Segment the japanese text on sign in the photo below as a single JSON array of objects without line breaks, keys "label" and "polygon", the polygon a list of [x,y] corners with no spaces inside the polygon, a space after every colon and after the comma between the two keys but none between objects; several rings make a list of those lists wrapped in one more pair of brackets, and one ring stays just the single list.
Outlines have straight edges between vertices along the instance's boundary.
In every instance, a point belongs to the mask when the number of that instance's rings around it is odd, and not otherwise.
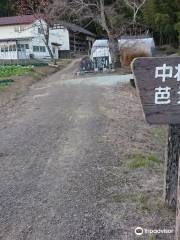
[{"label": "japanese text on sign", "polygon": [[[156,67],[155,76],[156,79],[161,79],[162,82],[165,83],[167,79],[172,78],[179,82],[180,80],[180,64],[179,64],[173,68],[172,66],[168,66],[165,64],[162,65],[164,66]],[[164,87],[160,85],[158,85],[160,86],[155,88],[155,104],[170,104],[171,102],[171,89],[172,88],[168,87],[168,83],[167,81],[167,86]],[[177,94],[179,97],[179,101],[178,99],[177,104],[180,104],[180,86],[177,90]]]}]

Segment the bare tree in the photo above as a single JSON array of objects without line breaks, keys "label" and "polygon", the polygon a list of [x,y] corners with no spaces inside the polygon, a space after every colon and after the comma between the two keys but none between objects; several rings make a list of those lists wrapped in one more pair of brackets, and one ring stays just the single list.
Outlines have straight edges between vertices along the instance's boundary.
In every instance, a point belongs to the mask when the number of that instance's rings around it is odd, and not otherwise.
[{"label": "bare tree", "polygon": [[[118,36],[121,36],[124,31],[124,24],[123,13],[122,15],[116,12],[120,9],[120,6],[116,4],[120,2],[116,0],[112,1],[109,5],[105,0],[70,0],[68,5],[72,14],[77,16],[80,20],[85,20],[89,19],[90,21],[94,20],[93,21],[99,24],[106,33],[108,37],[109,41],[109,47],[111,55],[113,66],[114,68],[115,63],[119,61]],[[123,3],[123,0],[119,1]]]},{"label": "bare tree", "polygon": [[56,64],[56,60],[54,57],[52,49],[49,44],[49,41],[50,29],[54,24],[60,13],[61,10],[62,12],[66,5],[66,1],[62,1],[60,6],[59,4],[58,13],[57,10],[54,4],[54,0],[17,0],[17,5],[18,13],[22,15],[26,14],[30,14],[34,15],[35,19],[37,19],[39,30],[39,34],[43,35],[42,36],[42,39],[48,51],[52,61]]},{"label": "bare tree", "polygon": [[147,0],[124,0],[127,6],[131,8],[133,12],[133,23],[136,23],[137,16],[140,10],[143,6]]}]

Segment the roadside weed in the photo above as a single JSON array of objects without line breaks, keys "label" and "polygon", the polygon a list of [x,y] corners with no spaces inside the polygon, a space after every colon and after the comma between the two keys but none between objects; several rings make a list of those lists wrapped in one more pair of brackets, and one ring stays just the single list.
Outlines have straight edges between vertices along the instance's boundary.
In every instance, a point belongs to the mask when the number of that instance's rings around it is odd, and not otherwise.
[{"label": "roadside weed", "polygon": [[149,169],[154,169],[158,171],[160,171],[162,166],[162,162],[160,160],[156,155],[152,154],[146,154],[139,152],[135,152],[137,153],[132,154],[131,159],[133,160],[128,164],[128,168],[132,170],[140,168]]}]

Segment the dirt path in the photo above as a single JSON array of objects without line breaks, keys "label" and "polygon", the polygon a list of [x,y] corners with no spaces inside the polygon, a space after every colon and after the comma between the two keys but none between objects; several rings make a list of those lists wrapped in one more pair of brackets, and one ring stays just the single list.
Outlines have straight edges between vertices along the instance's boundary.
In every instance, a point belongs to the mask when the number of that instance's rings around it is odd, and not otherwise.
[{"label": "dirt path", "polygon": [[[164,144],[164,135],[165,129],[150,127],[145,124],[138,99],[133,89],[119,78],[119,83],[116,75],[106,77],[68,80],[72,78],[74,74],[70,66],[69,68],[33,85],[27,95],[18,100],[16,104],[10,108],[6,108],[0,118],[0,161],[1,165],[0,172],[0,239],[5,240],[105,240],[136,240],[134,230],[137,226],[149,229],[171,229],[174,225],[174,213],[166,209],[162,203],[163,175],[163,160],[162,156]],[[154,238],[156,235],[144,235],[139,239],[172,239],[170,235],[161,234]]]},{"label": "dirt path", "polygon": [[[76,59],[64,61],[60,62],[58,67],[43,66],[34,68],[34,71],[22,76],[18,76],[8,77],[13,80],[14,80],[14,83],[7,88],[2,92],[0,92],[0,107],[1,109],[5,107],[5,109],[8,104],[8,108],[16,104],[17,99],[22,98],[20,97],[25,96],[31,86],[36,83],[40,81],[43,81],[49,77],[49,76],[54,74],[61,69],[61,77],[62,79],[67,77],[70,76],[72,77],[74,72],[77,71],[81,58]],[[68,62],[73,61],[70,63]]]}]

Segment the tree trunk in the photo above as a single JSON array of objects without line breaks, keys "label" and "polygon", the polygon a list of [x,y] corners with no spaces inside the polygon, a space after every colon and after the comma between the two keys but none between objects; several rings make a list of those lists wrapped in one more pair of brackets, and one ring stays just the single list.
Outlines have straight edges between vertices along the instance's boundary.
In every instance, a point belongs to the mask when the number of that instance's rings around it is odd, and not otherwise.
[{"label": "tree trunk", "polygon": [[56,59],[55,59],[52,51],[49,45],[49,38],[50,28],[48,24],[47,23],[47,27],[46,32],[44,29],[42,24],[41,28],[43,28],[43,30],[45,41],[44,40],[47,49],[51,58],[52,62],[56,65],[57,64]]},{"label": "tree trunk", "polygon": [[109,49],[111,56],[112,64],[112,68],[115,69],[116,65],[119,61],[120,64],[120,60],[118,58],[119,53],[118,40],[112,35],[109,27],[108,26],[107,21],[107,17],[105,11],[104,0],[100,0],[100,8],[101,22],[100,20],[101,25],[106,32],[108,36],[109,42]]},{"label": "tree trunk", "polygon": [[111,55],[112,63],[112,68],[115,69],[117,65],[118,66],[120,64],[119,49],[118,43],[118,39],[117,39],[110,35],[109,38],[109,50]]},{"label": "tree trunk", "polygon": [[168,146],[166,157],[166,165],[165,184],[165,201],[169,207],[176,209],[177,196],[177,192],[178,174],[179,157],[180,139],[180,125],[170,125],[169,128],[168,139],[168,143],[167,148]]},{"label": "tree trunk", "polygon": [[55,59],[51,49],[49,46],[49,44],[46,44],[46,46],[47,48],[52,61],[54,64],[55,66],[57,63],[56,59]]}]

